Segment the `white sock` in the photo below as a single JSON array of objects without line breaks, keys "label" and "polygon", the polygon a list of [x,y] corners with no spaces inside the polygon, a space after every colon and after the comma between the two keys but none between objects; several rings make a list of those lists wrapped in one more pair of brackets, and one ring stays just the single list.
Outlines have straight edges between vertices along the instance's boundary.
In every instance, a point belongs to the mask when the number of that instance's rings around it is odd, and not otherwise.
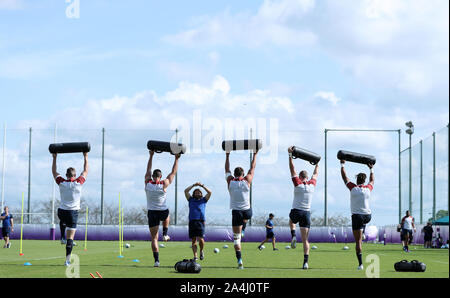
[{"label": "white sock", "polygon": [[71,255],[67,255],[69,256],[66,256],[66,262],[70,262]]}]

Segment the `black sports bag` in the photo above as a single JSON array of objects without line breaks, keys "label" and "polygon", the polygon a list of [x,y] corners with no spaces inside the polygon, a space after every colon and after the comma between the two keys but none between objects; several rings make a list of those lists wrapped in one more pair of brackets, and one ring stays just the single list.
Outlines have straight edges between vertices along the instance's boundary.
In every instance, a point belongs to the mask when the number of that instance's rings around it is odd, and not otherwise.
[{"label": "black sports bag", "polygon": [[184,273],[200,273],[201,269],[201,266],[193,260],[184,259],[183,261],[180,261],[175,264],[174,267],[177,272]]},{"label": "black sports bag", "polygon": [[410,262],[407,261],[407,260],[403,260],[394,264],[394,269],[399,272],[425,272],[426,268],[426,264],[423,263],[418,261],[419,260],[414,260]]}]

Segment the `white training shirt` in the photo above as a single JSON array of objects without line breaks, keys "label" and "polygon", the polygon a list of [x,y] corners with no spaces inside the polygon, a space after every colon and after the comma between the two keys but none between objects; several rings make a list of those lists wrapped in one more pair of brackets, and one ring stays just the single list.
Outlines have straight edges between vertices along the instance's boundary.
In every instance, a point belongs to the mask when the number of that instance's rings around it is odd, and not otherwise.
[{"label": "white training shirt", "polygon": [[247,180],[241,177],[232,179],[231,173],[227,173],[226,177],[228,184],[228,188],[230,196],[230,209],[235,210],[246,210],[251,209],[249,196],[250,186]]},{"label": "white training shirt", "polygon": [[166,204],[166,191],[164,191],[164,182],[160,180],[159,182],[156,182],[152,180],[148,180],[150,181],[146,181],[145,190],[147,198],[147,209],[150,210],[167,210],[168,208]]},{"label": "white training shirt", "polygon": [[306,211],[310,211],[311,207],[311,203],[313,194],[315,190],[316,180],[312,179],[308,181],[302,180],[297,176],[293,176],[292,180],[294,184],[294,198],[293,200],[292,209],[296,209]]},{"label": "white training shirt", "polygon": [[80,205],[81,193],[82,187],[86,180],[86,178],[82,175],[77,178],[72,178],[69,180],[67,180],[58,175],[55,180],[59,187],[61,200],[59,208],[63,210],[80,210]]},{"label": "white training shirt", "polygon": [[373,186],[372,184],[362,185],[357,185],[351,182],[349,182],[345,185],[349,188],[351,195],[350,194],[351,212],[353,214],[358,214],[367,215],[372,213],[369,206],[369,200]]},{"label": "white training shirt", "polygon": [[406,215],[403,219],[403,229],[405,229],[412,230],[413,228],[412,223],[413,225],[413,218],[412,216],[406,217]]}]

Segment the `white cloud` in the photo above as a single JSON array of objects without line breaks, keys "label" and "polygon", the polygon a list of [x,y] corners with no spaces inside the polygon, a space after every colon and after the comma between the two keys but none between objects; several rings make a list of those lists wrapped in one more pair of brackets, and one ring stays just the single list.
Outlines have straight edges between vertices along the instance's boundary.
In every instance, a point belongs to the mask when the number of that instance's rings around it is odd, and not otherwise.
[{"label": "white cloud", "polygon": [[321,92],[317,92],[314,96],[315,98],[322,99],[328,101],[334,105],[334,106],[338,105],[336,104],[341,101],[341,98],[337,97],[334,93],[335,92],[331,92],[319,91]]},{"label": "white cloud", "polygon": [[[226,11],[215,16],[204,16],[197,21],[194,27],[174,35],[167,36],[163,39],[175,45],[194,47],[243,45],[249,47],[283,46],[296,48],[300,51],[315,48],[319,46],[359,80],[373,87],[380,88],[389,88],[405,91],[412,95],[425,96],[441,85],[448,86],[449,46],[449,0],[363,0],[359,1],[349,0],[338,1],[332,0],[317,1],[313,0],[265,0],[254,14],[246,13],[237,13],[233,15]],[[444,95],[449,93],[444,90]]]}]

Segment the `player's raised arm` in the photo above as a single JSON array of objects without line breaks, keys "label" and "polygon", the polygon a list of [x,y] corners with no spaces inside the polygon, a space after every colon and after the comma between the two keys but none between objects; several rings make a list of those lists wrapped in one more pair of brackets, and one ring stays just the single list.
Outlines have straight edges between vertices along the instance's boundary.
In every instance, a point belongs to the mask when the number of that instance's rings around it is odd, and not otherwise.
[{"label": "player's raised arm", "polygon": [[346,185],[350,182],[350,181],[347,176],[345,170],[344,166],[345,162],[346,161],[342,160],[340,161],[341,165],[341,175],[343,180]]},{"label": "player's raised arm", "polygon": [[368,166],[370,169],[370,171],[369,184],[371,184],[373,187],[374,183],[374,177],[373,166],[374,165],[370,164]]},{"label": "player's raised arm", "polygon": [[319,172],[319,165],[317,164],[316,163],[313,174],[311,179],[313,179],[317,181],[318,176]]},{"label": "player's raised arm", "polygon": [[154,153],[154,151],[149,151],[149,158],[147,166],[147,168],[145,176],[145,180],[146,182],[150,180],[152,175],[152,161]]},{"label": "player's raised arm", "polygon": [[57,172],[57,164],[56,166],[57,154],[55,153],[52,154],[53,159],[52,166],[52,173],[55,180],[56,178],[57,177],[61,175]]},{"label": "player's raised arm", "polygon": [[291,177],[295,177],[297,175],[295,169],[292,156],[293,148],[293,146],[292,146],[288,148],[289,158],[289,167],[291,175]]},{"label": "player's raised arm", "polygon": [[192,189],[194,187],[199,184],[196,183],[192,185],[187,187],[184,191],[186,199],[189,201],[190,197],[191,197],[190,192]]},{"label": "player's raised arm", "polygon": [[207,202],[210,198],[212,194],[212,191],[207,187],[203,184],[199,184],[201,183],[197,184],[204,189],[205,189],[205,190],[207,193],[205,197],[205,198]]},{"label": "player's raised arm", "polygon": [[247,176],[244,178],[249,182],[247,183],[251,184],[253,179],[256,166],[256,158],[258,151],[259,150],[256,150],[253,155],[253,157],[250,170],[248,172]]},{"label": "player's raised arm", "polygon": [[230,167],[230,163],[229,158],[230,152],[226,152],[225,168],[225,172],[227,184],[229,184],[233,177],[231,173]]},{"label": "player's raised arm", "polygon": [[87,177],[89,171],[88,154],[87,152],[83,152],[84,160],[84,165],[83,172],[81,174],[84,178],[88,178]]},{"label": "player's raised arm", "polygon": [[175,158],[174,163],[172,169],[172,170],[170,173],[164,181],[164,188],[167,188],[173,181],[177,172],[178,168],[178,161],[181,155],[182,154],[178,154],[174,156],[176,157]]}]

